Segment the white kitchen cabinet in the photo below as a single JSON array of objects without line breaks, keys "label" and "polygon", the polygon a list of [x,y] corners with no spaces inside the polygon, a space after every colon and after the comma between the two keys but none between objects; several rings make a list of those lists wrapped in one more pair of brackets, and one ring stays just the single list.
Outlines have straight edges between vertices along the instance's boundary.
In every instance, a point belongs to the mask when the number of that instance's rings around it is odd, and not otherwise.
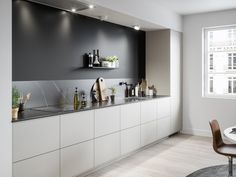
[{"label": "white kitchen cabinet", "polygon": [[141,127],[141,145],[144,146],[149,144],[155,141],[156,141],[157,130],[157,126],[156,119],[155,121],[149,122],[145,124],[142,124]]},{"label": "white kitchen cabinet", "polygon": [[61,149],[61,177],[69,177],[76,176],[94,167],[94,150],[93,141],[87,141],[89,142],[84,142],[80,144],[75,145]]},{"label": "white kitchen cabinet", "polygon": [[140,103],[131,103],[133,104],[129,104],[121,106],[121,129],[125,129],[130,127],[134,127],[135,126],[140,125]]},{"label": "white kitchen cabinet", "polygon": [[171,30],[167,29],[165,30],[161,30],[151,31],[146,33],[146,78],[150,84],[149,85],[154,84],[157,89],[158,95],[170,95],[171,99],[171,133],[174,133],[180,131],[182,127],[182,94],[181,90],[182,82],[181,77],[182,79],[182,55],[181,50],[182,52],[182,37],[181,33]]},{"label": "white kitchen cabinet", "polygon": [[59,166],[59,151],[56,151],[49,153],[38,156],[25,160],[14,163],[13,164],[13,177],[60,177]]},{"label": "white kitchen cabinet", "polygon": [[170,117],[163,117],[165,118],[158,119],[157,122],[157,138],[158,140],[169,136],[171,134],[170,127],[171,129]]},{"label": "white kitchen cabinet", "polygon": [[157,116],[156,115],[156,108],[157,110],[156,101],[157,103],[156,99],[154,100],[150,100],[141,102],[141,124],[155,120],[156,120]]},{"label": "white kitchen cabinet", "polygon": [[157,119],[159,119],[165,117],[170,116],[170,110],[171,106],[170,102],[170,98],[169,97],[167,98],[161,98],[157,100]]},{"label": "white kitchen cabinet", "polygon": [[115,132],[119,131],[120,129],[120,106],[115,106],[113,107],[112,107],[100,109],[95,110],[95,137],[97,137],[109,134]]},{"label": "white kitchen cabinet", "polygon": [[181,105],[181,100],[177,98],[172,98],[171,101],[171,134],[175,133],[180,131],[182,127],[181,108],[182,108]]},{"label": "white kitchen cabinet", "polygon": [[140,126],[138,126],[136,127],[130,128],[122,131],[121,134],[121,154],[123,155],[131,152],[138,149],[139,148],[140,148],[141,139],[140,134],[141,136],[140,131]]},{"label": "white kitchen cabinet", "polygon": [[120,156],[120,133],[116,133],[95,139],[95,166],[98,166],[104,163],[112,160]]},{"label": "white kitchen cabinet", "polygon": [[75,113],[63,115],[61,117],[61,147],[63,147],[71,145],[85,141],[93,139],[94,135],[94,111],[85,111],[83,112]]},{"label": "white kitchen cabinet", "polygon": [[17,122],[13,124],[13,162],[14,162],[28,158],[48,152],[59,149],[59,116],[55,116],[53,117],[49,117],[40,119],[36,119],[27,121]]}]

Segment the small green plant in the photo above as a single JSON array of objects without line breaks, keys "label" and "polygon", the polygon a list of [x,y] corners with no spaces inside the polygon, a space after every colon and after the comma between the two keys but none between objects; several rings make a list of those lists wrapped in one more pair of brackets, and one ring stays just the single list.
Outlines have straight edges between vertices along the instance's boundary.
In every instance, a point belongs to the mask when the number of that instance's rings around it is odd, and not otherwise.
[{"label": "small green plant", "polygon": [[15,87],[13,87],[12,90],[12,108],[18,108],[19,106],[20,93],[18,89]]},{"label": "small green plant", "polygon": [[114,95],[116,94],[116,88],[114,87],[110,87],[112,88],[108,88],[111,90],[111,94]]},{"label": "small green plant", "polygon": [[108,56],[104,58],[104,61],[113,62],[118,61],[119,60],[117,56]]}]

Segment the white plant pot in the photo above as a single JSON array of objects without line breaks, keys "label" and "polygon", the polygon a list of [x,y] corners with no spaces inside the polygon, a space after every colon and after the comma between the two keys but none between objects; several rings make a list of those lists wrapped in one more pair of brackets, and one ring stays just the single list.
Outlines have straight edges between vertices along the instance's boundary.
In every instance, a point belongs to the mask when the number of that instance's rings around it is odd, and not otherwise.
[{"label": "white plant pot", "polygon": [[110,62],[108,61],[102,61],[102,67],[110,67]]}]

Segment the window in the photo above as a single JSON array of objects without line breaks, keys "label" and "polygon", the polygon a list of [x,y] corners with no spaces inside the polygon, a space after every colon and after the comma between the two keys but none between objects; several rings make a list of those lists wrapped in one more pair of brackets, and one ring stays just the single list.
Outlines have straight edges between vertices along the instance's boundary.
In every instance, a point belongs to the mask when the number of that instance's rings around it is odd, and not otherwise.
[{"label": "window", "polygon": [[207,97],[232,97],[236,98],[236,25],[232,26],[218,27],[211,28],[207,28],[203,29],[204,37],[204,46],[203,50],[204,54],[204,58],[203,63],[204,63],[203,84],[204,89],[203,90],[203,95]]}]

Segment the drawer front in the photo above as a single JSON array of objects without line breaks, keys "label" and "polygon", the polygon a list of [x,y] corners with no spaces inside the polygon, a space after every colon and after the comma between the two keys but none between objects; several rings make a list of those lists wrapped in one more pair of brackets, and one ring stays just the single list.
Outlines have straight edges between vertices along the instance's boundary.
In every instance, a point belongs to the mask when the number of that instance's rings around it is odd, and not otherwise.
[{"label": "drawer front", "polygon": [[51,117],[40,119],[31,120],[22,122],[14,123],[13,126],[13,162],[14,162],[28,158],[48,152],[59,149],[59,116],[54,116],[56,117]]},{"label": "drawer front", "polygon": [[65,148],[64,147],[61,151],[61,177],[69,177],[76,176],[88,170],[93,168],[94,162],[94,156],[93,141],[89,141],[83,143]]},{"label": "drawer front", "polygon": [[71,145],[85,141],[93,139],[94,135],[94,111],[86,111],[82,112],[64,115],[61,116],[61,147],[63,147]]},{"label": "drawer front", "polygon": [[121,154],[123,155],[131,152],[138,149],[139,147],[140,149],[140,126],[138,126],[133,128],[127,129],[121,132]]},{"label": "drawer front", "polygon": [[158,99],[157,104],[157,118],[159,119],[165,117],[170,116],[170,109],[171,105],[170,102],[170,98],[161,98],[163,99]]},{"label": "drawer front", "polygon": [[60,177],[59,170],[59,151],[55,151],[50,153],[42,155],[29,159],[13,163],[13,177]]},{"label": "drawer front", "polygon": [[107,108],[95,110],[95,137],[97,137],[109,134],[120,130],[120,106],[117,106],[113,107]]},{"label": "drawer front", "polygon": [[141,102],[141,123],[144,123],[149,122],[153,120],[156,120],[157,116],[156,118],[156,113],[157,105],[156,107],[157,101],[155,100],[149,100],[151,101],[147,101]]},{"label": "drawer front", "polygon": [[95,166],[97,166],[109,161],[110,161],[120,156],[120,133],[116,133],[109,135],[96,139],[95,140]]},{"label": "drawer front", "polygon": [[157,130],[156,121],[154,121],[141,125],[141,145],[144,146],[149,144],[153,142],[157,139],[156,134],[157,136]]},{"label": "drawer front", "polygon": [[130,104],[121,106],[121,129],[125,129],[127,128],[136,126],[140,124],[140,103],[132,103],[134,104]]},{"label": "drawer front", "polygon": [[157,135],[158,139],[161,139],[169,136],[171,131],[170,130],[171,123],[170,122],[170,117],[167,117],[157,120]]}]

